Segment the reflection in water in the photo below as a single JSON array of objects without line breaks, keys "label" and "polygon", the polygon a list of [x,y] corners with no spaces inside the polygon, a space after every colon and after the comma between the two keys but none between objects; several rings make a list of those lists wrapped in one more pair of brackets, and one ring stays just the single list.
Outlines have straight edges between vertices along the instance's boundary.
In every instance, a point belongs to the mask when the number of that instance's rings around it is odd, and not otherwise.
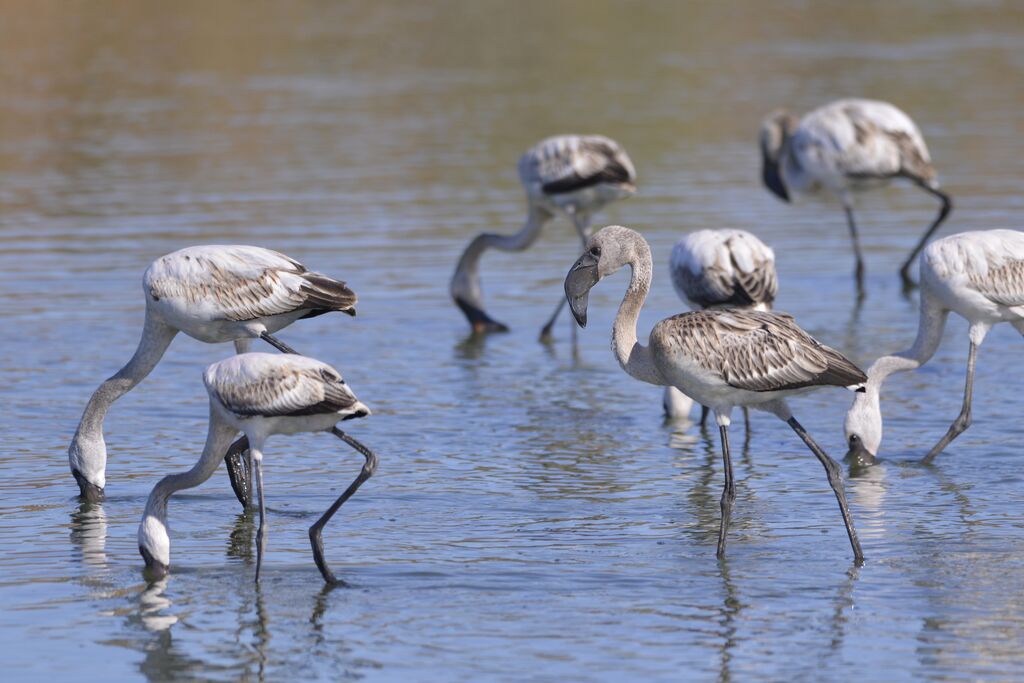
[{"label": "reflection in water", "polygon": [[107,530],[107,516],[102,503],[92,503],[84,502],[71,514],[70,533],[71,544],[80,548],[82,562],[86,565],[95,568],[107,568],[106,548]]},{"label": "reflection in water", "polygon": [[167,577],[153,582],[149,582],[145,589],[138,595],[138,606],[137,617],[146,630],[153,632],[165,631],[178,622],[178,616],[167,613],[173,604],[165,595],[167,584]]},{"label": "reflection in water", "polygon": [[241,559],[247,565],[252,565],[254,561],[254,538],[255,530],[253,509],[248,509],[237,515],[229,537],[226,555],[229,558]]},{"label": "reflection in water", "polygon": [[740,619],[740,614],[744,606],[739,597],[737,589],[730,576],[729,563],[727,558],[718,559],[719,572],[724,586],[724,596],[723,603],[720,609],[721,619],[721,638],[718,681],[726,683],[732,680],[731,664],[732,660],[732,651],[736,645]]},{"label": "reflection in water", "polygon": [[846,573],[846,580],[839,584],[834,603],[833,616],[831,622],[832,628],[831,649],[836,651],[841,649],[846,635],[846,626],[849,620],[849,612],[853,610],[855,606],[853,595],[854,590],[862,568],[853,563]]},{"label": "reflection in water", "polygon": [[848,495],[858,510],[857,515],[854,520],[859,535],[866,539],[883,539],[886,533],[886,519],[887,467],[884,462],[879,461],[866,467],[851,463],[845,485]]}]

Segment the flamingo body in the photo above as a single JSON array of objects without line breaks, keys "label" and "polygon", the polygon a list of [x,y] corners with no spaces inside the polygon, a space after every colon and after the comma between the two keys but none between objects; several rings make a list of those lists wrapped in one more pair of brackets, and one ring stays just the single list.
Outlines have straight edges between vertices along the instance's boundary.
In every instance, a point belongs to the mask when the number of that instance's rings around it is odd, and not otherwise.
[{"label": "flamingo body", "polygon": [[877,359],[868,370],[867,391],[855,399],[845,419],[844,430],[849,448],[848,456],[869,464],[875,461],[882,440],[881,387],[887,377],[894,373],[916,369],[930,360],[938,347],[950,312],[960,315],[969,323],[969,349],[962,410],[946,433],[923,458],[928,464],[971,424],[974,376],[978,351],[993,324],[1009,323],[1024,335],[1024,232],[999,229],[956,234],[936,241],[926,247],[920,258],[921,296],[917,336],[911,349]]},{"label": "flamingo body", "polygon": [[264,442],[273,434],[330,431],[366,456],[366,464],[353,483],[310,530],[310,538],[317,566],[327,582],[337,582],[324,560],[320,530],[346,499],[376,470],[377,458],[372,452],[336,428],[337,422],[367,416],[371,412],[354,394],[334,367],[317,360],[290,354],[244,353],[208,366],[203,377],[210,401],[210,419],[206,446],[197,464],[188,472],[166,476],[154,488],[148,499],[138,532],[139,548],[149,570],[159,576],[167,575],[170,563],[170,540],[167,523],[167,501],[174,492],[198,486],[207,480],[218,467],[230,442],[240,430],[247,438],[252,470],[255,474],[260,516],[256,577],[258,582],[266,540],[266,510],[263,492],[262,463]]},{"label": "flamingo body", "polygon": [[306,269],[302,264],[276,251],[250,246],[206,245],[185,248],[157,259],[144,273],[143,284],[146,306],[142,335],[135,353],[128,363],[99,387],[90,398],[68,450],[70,467],[84,499],[101,500],[104,494],[107,452],[103,434],[103,420],[111,405],[148,375],[158,363],[175,336],[180,332],[207,343],[234,341],[238,350],[244,350],[253,338],[262,338],[282,351],[293,352],[289,347],[273,337],[273,333],[299,319],[338,310],[355,316],[356,295],[342,282]]},{"label": "flamingo body", "polygon": [[854,213],[854,193],[885,185],[897,178],[908,179],[941,201],[940,210],[901,267],[900,272],[906,286],[913,285],[908,272],[911,264],[952,209],[952,200],[940,187],[936,170],[921,132],[909,116],[890,103],[870,99],[849,98],[836,101],[809,112],[799,119],[781,110],[773,113],[761,124],[762,180],[770,191],[784,201],[790,201],[794,193],[807,194],[826,191],[838,196],[844,208],[856,258],[855,275],[859,290],[863,290],[864,265]]},{"label": "flamingo body", "polygon": [[[624,148],[612,139],[599,135],[557,135],[545,139],[533,146],[520,157],[518,164],[519,177],[527,197],[528,211],[526,223],[518,233],[511,235],[484,233],[477,235],[464,250],[450,282],[450,295],[466,317],[475,333],[508,331],[507,326],[493,319],[485,312],[479,273],[479,262],[486,249],[494,248],[504,251],[517,252],[526,250],[537,240],[544,226],[557,215],[565,215],[572,221],[583,244],[590,235],[590,216],[610,202],[629,197],[635,193],[636,171]],[[564,301],[560,300],[558,307],[542,330],[541,338],[547,337]]]}]

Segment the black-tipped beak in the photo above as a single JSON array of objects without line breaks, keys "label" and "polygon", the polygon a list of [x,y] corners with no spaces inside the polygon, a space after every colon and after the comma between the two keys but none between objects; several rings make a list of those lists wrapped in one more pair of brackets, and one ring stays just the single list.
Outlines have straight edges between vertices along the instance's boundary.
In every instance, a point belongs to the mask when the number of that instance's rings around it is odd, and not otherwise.
[{"label": "black-tipped beak", "polygon": [[139,550],[145,562],[144,574],[148,580],[153,581],[159,580],[165,578],[169,572],[169,566],[157,560],[143,547],[139,545]]},{"label": "black-tipped beak", "polygon": [[504,324],[494,320],[483,310],[460,297],[456,296],[454,300],[471,325],[472,329],[475,334],[481,334],[495,332],[508,332],[509,328]]},{"label": "black-tipped beak", "polygon": [[72,469],[72,473],[80,489],[80,497],[84,502],[93,503],[101,502],[105,499],[104,489],[90,482],[76,469]]},{"label": "black-tipped beak", "polygon": [[588,252],[582,255],[571,268],[565,280],[564,289],[572,313],[579,326],[585,328],[587,321],[587,311],[589,290],[599,281],[598,272],[598,266],[596,258]]},{"label": "black-tipped beak", "polygon": [[353,308],[345,309],[343,312],[353,317],[356,317],[357,313],[356,314],[356,310],[353,306]]},{"label": "black-tipped beak", "polygon": [[763,160],[762,177],[763,182],[770,191],[783,201],[788,202],[791,200],[789,194],[783,182],[780,171],[778,161],[772,161],[766,155]]},{"label": "black-tipped beak", "polygon": [[870,466],[877,462],[877,457],[865,448],[860,438],[856,435],[850,435],[848,444],[849,449],[844,459],[853,466]]}]

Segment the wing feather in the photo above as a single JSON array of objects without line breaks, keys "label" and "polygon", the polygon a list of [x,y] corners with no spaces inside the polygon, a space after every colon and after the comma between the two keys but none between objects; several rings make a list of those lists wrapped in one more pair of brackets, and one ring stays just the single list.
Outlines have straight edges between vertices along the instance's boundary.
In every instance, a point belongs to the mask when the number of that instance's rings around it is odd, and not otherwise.
[{"label": "wing feather", "polygon": [[586,136],[564,135],[546,139],[524,154],[520,162],[520,176],[525,185],[539,185],[543,192],[549,194],[559,194],[571,192],[604,183],[615,184],[635,182],[635,169],[624,149],[614,141],[603,136],[591,135]]},{"label": "wing feather", "polygon": [[264,417],[289,416],[336,413],[354,405],[357,400],[337,371],[324,363],[303,357],[272,354],[243,354],[210,366],[203,377],[209,391],[223,406],[236,415],[244,417],[260,416]]},{"label": "wing feather", "polygon": [[710,374],[720,376],[728,386],[755,392],[790,390],[819,385],[852,386],[866,381],[866,375],[850,361],[833,349],[818,342],[800,328],[791,316],[782,313],[736,310],[708,310],[688,313],[670,318],[661,323],[670,325],[674,344],[689,360]]},{"label": "wing feather", "polygon": [[345,283],[308,270],[299,262],[272,250],[246,246],[204,246],[187,248],[158,259],[145,274],[145,286],[154,300],[175,299],[197,310],[206,312],[214,319],[245,321],[306,309],[313,313],[333,311],[351,311],[358,299]]}]

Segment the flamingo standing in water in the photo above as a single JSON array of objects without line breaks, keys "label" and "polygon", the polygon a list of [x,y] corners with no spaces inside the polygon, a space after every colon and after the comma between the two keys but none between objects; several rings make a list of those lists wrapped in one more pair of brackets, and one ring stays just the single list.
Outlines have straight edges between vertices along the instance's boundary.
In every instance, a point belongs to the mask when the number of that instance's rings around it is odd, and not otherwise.
[{"label": "flamingo standing in water", "polygon": [[203,378],[210,398],[210,414],[207,441],[200,459],[190,471],[161,478],[150,494],[138,532],[139,549],[149,571],[160,579],[168,573],[170,561],[170,542],[167,524],[167,501],[174,492],[198,486],[207,480],[218,467],[228,446],[239,430],[246,434],[249,444],[250,469],[254,472],[260,519],[257,535],[257,558],[255,581],[259,581],[266,540],[265,508],[262,472],[263,446],[269,435],[329,431],[365,456],[365,463],[355,480],[308,531],[317,567],[327,583],[338,583],[323,557],[322,529],[339,508],[375,471],[379,459],[370,450],[337,428],[337,422],[368,416],[371,412],[355,396],[337,371],[325,363],[301,356],[260,353],[244,353],[208,366]]},{"label": "flamingo standing in water", "polygon": [[906,178],[941,201],[939,212],[901,267],[900,274],[905,286],[914,286],[909,274],[910,265],[952,210],[952,198],[942,191],[924,139],[915,123],[904,112],[888,102],[850,98],[836,101],[809,112],[799,120],[784,110],[778,110],[767,117],[761,126],[760,145],[763,159],[762,172],[763,182],[770,191],[784,201],[789,202],[793,193],[811,193],[825,189],[838,196],[845,211],[856,260],[855,275],[859,292],[863,290],[864,265],[853,209],[855,192],[886,185],[895,178]]},{"label": "flamingo standing in water", "polygon": [[[601,135],[558,135],[543,140],[523,154],[518,163],[519,177],[527,196],[528,212],[525,225],[518,233],[509,236],[490,233],[479,234],[469,244],[460,258],[450,284],[450,294],[471,325],[474,333],[505,332],[509,328],[485,313],[478,269],[480,258],[488,248],[514,252],[526,250],[535,242],[545,224],[559,214],[567,215],[573,223],[584,245],[590,234],[590,216],[610,202],[632,196],[635,192],[636,173],[632,162],[622,147],[615,141]],[[552,327],[566,300],[560,299],[556,310],[541,331],[541,339],[549,338]]]},{"label": "flamingo standing in water", "polygon": [[[249,350],[252,339],[261,338],[285,353],[296,353],[272,334],[296,321],[334,311],[355,315],[356,295],[342,282],[305,268],[302,264],[276,251],[252,246],[207,245],[184,248],[155,260],[142,275],[146,309],[141,339],[131,360],[98,388],[90,398],[68,451],[71,470],[86,501],[103,500],[107,454],[103,433],[103,420],[111,405],[143,380],[155,367],[179,331],[207,344],[233,341],[239,353]],[[244,488],[237,465],[229,468],[233,486],[244,506]],[[237,458],[245,444],[232,448],[232,458]]]},{"label": "flamingo standing in water", "polygon": [[[742,308],[761,311],[770,311],[777,293],[778,284],[773,250],[748,231],[734,229],[699,230],[684,236],[673,248],[670,261],[670,274],[676,293],[694,309],[723,308]],[[688,416],[693,404],[692,400],[674,387],[666,386],[664,394],[663,405],[667,418],[674,419]],[[705,424],[709,409],[702,405],[701,425]],[[744,408],[745,420],[749,428],[748,410]]]},{"label": "flamingo standing in water", "polygon": [[612,347],[621,367],[632,377],[651,384],[675,387],[714,411],[720,431],[725,475],[717,556],[724,557],[727,531],[735,495],[728,436],[733,407],[748,406],[770,412],[786,422],[800,437],[825,468],[828,480],[838,502],[857,564],[862,563],[863,556],[846,501],[841,467],[817,445],[791,412],[784,398],[821,386],[841,386],[862,392],[865,374],[841,354],[811,338],[787,314],[726,309],[694,311],[664,319],[653,327],[647,347],[638,342],[636,324],[648,292],[653,274],[650,247],[640,234],[622,226],[609,226],[588,239],[586,251],[571,268],[565,280],[565,291],[572,313],[581,327],[586,325],[589,290],[602,279],[629,264],[632,275],[612,330]]},{"label": "flamingo standing in water", "polygon": [[1024,335],[1024,232],[998,229],[957,234],[935,241],[926,248],[920,258],[921,293],[918,332],[912,347],[894,355],[882,357],[874,362],[867,372],[866,392],[857,396],[845,419],[844,429],[849,449],[848,456],[864,463],[873,463],[882,439],[882,420],[880,408],[881,385],[890,374],[917,369],[933,356],[940,342],[949,313],[954,311],[969,322],[969,348],[962,410],[945,434],[925,456],[922,462],[929,463],[971,424],[971,409],[977,352],[992,325],[1008,322]]}]

